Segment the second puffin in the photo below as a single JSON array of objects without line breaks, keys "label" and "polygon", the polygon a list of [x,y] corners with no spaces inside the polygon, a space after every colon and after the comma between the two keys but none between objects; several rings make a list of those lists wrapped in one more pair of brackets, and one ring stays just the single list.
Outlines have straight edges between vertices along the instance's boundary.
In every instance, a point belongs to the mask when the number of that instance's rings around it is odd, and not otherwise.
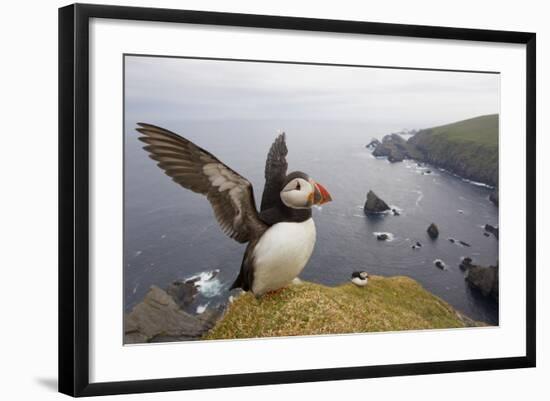
[{"label": "second puffin", "polygon": [[245,291],[251,291],[257,296],[283,288],[301,273],[312,253],[316,239],[316,232],[310,207],[332,201],[331,196],[326,189],[303,172],[296,171],[287,175],[287,150],[284,132],[276,138],[268,153],[265,169],[265,182],[260,211],[257,211],[251,183],[219,160],[215,156],[186,139],[170,131],[150,124],[138,123],[139,139],[147,144],[144,148],[161,169],[177,183],[190,190],[205,195],[213,209],[216,220],[227,235],[241,243],[248,243],[238,276],[231,288],[241,288]]}]

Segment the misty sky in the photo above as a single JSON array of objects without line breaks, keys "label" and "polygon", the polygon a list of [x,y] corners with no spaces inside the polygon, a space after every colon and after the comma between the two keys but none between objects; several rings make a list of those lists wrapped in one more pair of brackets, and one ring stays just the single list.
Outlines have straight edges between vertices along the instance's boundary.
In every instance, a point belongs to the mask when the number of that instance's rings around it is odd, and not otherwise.
[{"label": "misty sky", "polygon": [[172,121],[237,120],[277,120],[284,126],[284,120],[336,121],[384,125],[399,128],[425,128],[485,114],[499,113],[499,74],[494,74],[385,69],[379,68],[320,66],[286,64],[126,56],[125,62],[126,118],[132,121],[155,120]]}]

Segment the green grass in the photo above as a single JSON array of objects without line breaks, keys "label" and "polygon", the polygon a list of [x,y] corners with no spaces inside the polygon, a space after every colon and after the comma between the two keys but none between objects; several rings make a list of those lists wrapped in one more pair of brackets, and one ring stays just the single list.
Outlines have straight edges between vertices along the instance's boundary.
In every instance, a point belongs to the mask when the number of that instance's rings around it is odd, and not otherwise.
[{"label": "green grass", "polygon": [[250,293],[245,293],[231,304],[226,314],[211,331],[204,336],[205,339],[225,339],[304,335],[353,333],[463,327],[479,324],[461,315],[441,299],[424,290],[416,281],[406,277],[389,277],[370,276],[367,287],[358,287],[350,283],[332,287],[306,282],[289,286],[278,293],[257,298]]},{"label": "green grass", "polygon": [[492,114],[473,118],[429,129],[432,135],[443,137],[449,141],[460,143],[468,142],[495,148],[498,149],[498,135],[499,119],[497,114]]},{"label": "green grass", "polygon": [[424,155],[424,159],[429,162],[448,169],[466,178],[487,183],[494,186],[498,185],[498,165],[499,161],[498,144],[498,115],[494,114],[474,118],[446,125],[423,130],[410,139],[410,143],[416,146]]}]

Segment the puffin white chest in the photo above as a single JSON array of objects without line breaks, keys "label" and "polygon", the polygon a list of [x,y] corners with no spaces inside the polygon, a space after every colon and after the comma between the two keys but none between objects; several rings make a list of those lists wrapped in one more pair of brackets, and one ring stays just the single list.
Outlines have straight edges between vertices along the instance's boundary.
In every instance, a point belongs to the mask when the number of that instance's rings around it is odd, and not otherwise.
[{"label": "puffin white chest", "polygon": [[316,239],[316,229],[312,218],[300,223],[285,222],[275,224],[268,229],[260,239],[253,252],[254,260],[254,277],[252,289],[253,293],[258,296],[270,291],[276,290],[285,286],[298,276],[307,263],[312,253]]}]

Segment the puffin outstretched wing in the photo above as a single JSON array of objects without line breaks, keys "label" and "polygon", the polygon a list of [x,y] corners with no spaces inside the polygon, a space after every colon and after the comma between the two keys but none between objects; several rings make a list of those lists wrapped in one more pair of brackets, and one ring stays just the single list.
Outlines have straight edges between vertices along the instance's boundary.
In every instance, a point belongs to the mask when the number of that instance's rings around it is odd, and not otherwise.
[{"label": "puffin outstretched wing", "polygon": [[274,207],[281,203],[280,196],[280,192],[285,180],[288,165],[286,159],[288,152],[285,139],[285,134],[283,131],[275,140],[271,146],[267,157],[265,169],[265,183],[260,210],[265,211]]},{"label": "puffin outstretched wing", "polygon": [[239,242],[244,243],[260,236],[267,227],[259,218],[254,199],[253,190],[251,183],[219,160],[215,156],[186,139],[170,131],[150,124],[139,123],[136,129],[143,135],[138,138],[148,145],[143,148],[150,153],[149,157],[158,162],[157,165],[174,181],[185,188],[206,196],[212,207],[216,218],[224,233]]}]

